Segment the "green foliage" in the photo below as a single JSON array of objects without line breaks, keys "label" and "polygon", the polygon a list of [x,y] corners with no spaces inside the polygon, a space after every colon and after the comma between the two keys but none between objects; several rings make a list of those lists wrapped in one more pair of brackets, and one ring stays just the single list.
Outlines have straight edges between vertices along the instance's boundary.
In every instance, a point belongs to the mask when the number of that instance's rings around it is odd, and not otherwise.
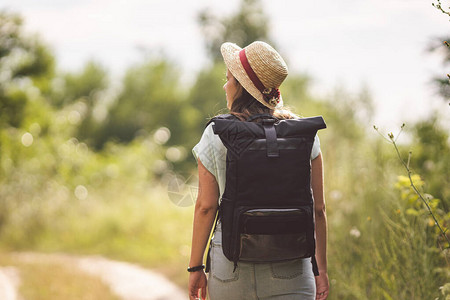
[{"label": "green foliage", "polygon": [[53,57],[45,45],[44,45],[35,37],[26,36],[22,31],[22,19],[17,15],[4,11],[0,11],[0,75],[0,111],[0,128],[4,128],[10,126],[19,127],[24,119],[24,112],[27,106],[28,98],[24,88],[29,87],[30,82],[43,82],[52,76],[54,68],[54,61]]},{"label": "green foliage", "polygon": [[429,119],[417,122],[411,130],[413,141],[411,163],[412,168],[423,177],[427,185],[426,190],[431,194],[442,200],[441,207],[449,212],[450,206],[450,155],[449,134],[447,129],[443,128],[436,116]]},{"label": "green foliage", "polygon": [[[450,40],[450,35],[445,37],[437,38],[428,46],[428,51],[435,52],[439,51],[442,57],[443,65],[448,66],[450,62],[450,46],[448,42]],[[446,101],[450,98],[450,75],[448,74],[445,76],[438,76],[433,79],[434,84],[436,86],[440,96]]]},{"label": "green foliage", "polygon": [[186,147],[190,149],[198,142],[205,127],[205,125],[209,119],[218,114],[227,112],[225,94],[223,88],[225,81],[226,68],[223,62],[215,64],[200,71],[193,86],[192,87],[187,98],[185,113],[181,117],[183,121],[193,131],[185,133],[189,136]]},{"label": "green foliage", "polygon": [[[332,288],[330,299],[438,299],[440,287],[446,283],[449,277],[444,267],[447,253],[438,250],[439,240],[444,248],[445,244],[439,234],[439,230],[430,223],[429,214],[421,222],[420,217],[426,215],[426,207],[419,205],[417,195],[413,195],[410,186],[399,195],[392,183],[397,181],[397,175],[403,172],[394,151],[382,140],[372,139],[364,125],[370,119],[372,104],[364,88],[360,94],[352,95],[340,89],[326,101],[312,102],[304,101],[303,105],[317,108],[327,121],[328,127],[320,136],[325,161],[326,193],[329,227],[329,271]],[[414,146],[429,147],[428,151],[445,161],[448,151],[447,137],[441,134],[437,126],[423,135],[434,142],[428,145],[426,141],[414,140]],[[448,225],[448,218],[438,199],[430,198],[429,204],[435,208],[443,223]],[[416,278],[428,278],[419,284],[413,283]],[[405,181],[401,177],[399,183],[404,188]],[[443,188],[442,176],[439,189]]]},{"label": "green foliage", "polygon": [[[401,199],[405,205],[404,209],[405,213],[410,219],[411,223],[421,222],[428,226],[426,232],[428,236],[430,247],[438,250],[436,244],[438,240],[439,242],[440,249],[445,249],[450,247],[441,234],[441,233],[429,211],[420,198],[411,186],[409,178],[405,176],[399,176],[399,178],[396,187],[401,193]],[[431,194],[426,194],[425,199],[434,216],[441,225],[444,231],[447,231],[450,224],[450,212],[447,212],[440,207],[440,200],[435,198]],[[415,187],[423,193],[422,190],[425,184],[419,175],[412,175],[412,180]]]},{"label": "green foliage", "polygon": [[302,109],[304,109],[298,113],[302,114],[309,115],[309,112],[303,110],[307,109],[316,110],[317,108],[318,101],[311,96],[309,89],[310,82],[310,78],[304,75],[296,74],[290,74],[283,83],[280,89],[282,94],[283,100],[288,107]]},{"label": "green foliage", "polygon": [[[447,299],[440,297],[440,289],[447,282],[450,275],[446,266],[447,252],[440,249],[437,242],[439,234],[426,209],[411,188],[408,178],[400,176],[395,186],[395,190],[382,193],[376,189],[370,189],[371,193],[367,193],[364,198],[359,198],[361,203],[354,204],[354,209],[358,215],[351,214],[342,219],[342,224],[337,223],[334,210],[330,215],[330,269],[332,288],[331,299]],[[371,197],[378,201],[374,207],[371,203],[372,210],[363,207],[371,202]],[[424,184],[418,176],[414,176],[414,182],[419,186]],[[438,199],[430,199],[431,206],[437,209]],[[449,215],[442,211],[435,211],[448,221]],[[340,211],[346,207],[340,206]]]},{"label": "green foliage", "polygon": [[101,123],[106,116],[106,104],[105,97],[109,82],[107,72],[102,66],[94,62],[88,62],[79,73],[68,73],[58,77],[53,80],[53,87],[48,97],[57,109],[72,107],[72,120],[77,126],[75,137],[79,140],[85,142],[90,146],[96,146],[95,142],[100,132],[101,127]]},{"label": "green foliage", "polygon": [[19,127],[22,122],[24,118],[23,112],[27,103],[27,97],[25,93],[19,89],[14,87],[10,87],[6,90],[0,90],[1,95],[0,98],[0,128],[8,126]]},{"label": "green foliage", "polygon": [[269,18],[264,12],[260,0],[243,0],[239,9],[236,13],[230,16],[220,18],[212,14],[206,9],[199,14],[198,19],[205,38],[206,47],[210,56],[214,62],[219,62],[223,60],[219,50],[222,43],[227,42],[232,42],[242,47],[246,46],[254,41],[265,41],[274,46],[274,42],[269,39]]},{"label": "green foliage", "polygon": [[46,47],[35,37],[25,36],[21,29],[23,21],[20,16],[6,11],[0,11],[0,70],[7,73],[2,76],[2,80],[12,79],[16,79],[24,77],[37,77],[50,74],[53,70],[53,58]]},{"label": "green foliage", "polygon": [[109,110],[107,119],[101,129],[100,136],[95,140],[96,148],[100,148],[109,140],[115,140],[121,142],[130,142],[135,138],[139,130],[144,130],[149,132],[163,126],[170,128],[172,132],[170,143],[177,144],[183,141],[183,135],[180,133],[183,126],[180,122],[180,111],[183,100],[179,90],[179,75],[176,67],[172,64],[165,60],[147,62],[129,69],[123,80],[123,89]]},{"label": "green foliage", "polygon": [[80,99],[85,99],[89,107],[95,107],[96,94],[107,88],[108,84],[108,80],[107,71],[99,64],[91,61],[85,64],[84,68],[78,73],[70,73],[64,74],[59,78],[55,79],[54,87],[50,99],[55,107],[61,108],[74,102]]},{"label": "green foliage", "polygon": [[[161,169],[166,151],[151,135],[141,136],[127,146],[111,143],[106,144],[104,152],[94,152],[84,143],[70,137],[76,128],[70,121],[71,108],[52,113],[49,108],[28,117],[25,129],[11,129],[1,132],[2,148],[0,186],[0,244],[9,249],[37,249],[45,251],[61,251],[102,253],[108,255],[155,265],[160,259],[178,255],[180,246],[187,247],[188,234],[180,230],[171,220],[191,220],[191,211],[187,215],[185,210],[177,210],[169,200],[165,190],[160,187],[154,176],[155,168]],[[38,98],[31,103],[37,103],[36,108],[43,104]],[[32,136],[31,143],[25,137]],[[48,122],[37,123],[45,118]],[[177,237],[178,231],[184,236]]]}]

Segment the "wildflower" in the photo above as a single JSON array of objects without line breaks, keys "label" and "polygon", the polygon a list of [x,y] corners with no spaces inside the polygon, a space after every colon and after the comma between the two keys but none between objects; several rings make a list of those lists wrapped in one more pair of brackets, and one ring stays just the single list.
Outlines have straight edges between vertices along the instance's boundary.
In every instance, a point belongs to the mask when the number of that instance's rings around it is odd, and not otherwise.
[{"label": "wildflower", "polygon": [[361,232],[355,227],[353,227],[350,231],[350,235],[356,238],[359,238],[361,234]]}]

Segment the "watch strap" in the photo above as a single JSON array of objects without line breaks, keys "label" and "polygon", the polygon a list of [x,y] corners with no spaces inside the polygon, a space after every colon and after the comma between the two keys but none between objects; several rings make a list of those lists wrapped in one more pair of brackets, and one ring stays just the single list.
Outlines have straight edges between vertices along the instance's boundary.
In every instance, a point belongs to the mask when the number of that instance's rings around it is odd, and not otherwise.
[{"label": "watch strap", "polygon": [[205,265],[198,265],[200,266],[188,267],[187,270],[189,272],[194,272],[199,271],[205,269]]}]

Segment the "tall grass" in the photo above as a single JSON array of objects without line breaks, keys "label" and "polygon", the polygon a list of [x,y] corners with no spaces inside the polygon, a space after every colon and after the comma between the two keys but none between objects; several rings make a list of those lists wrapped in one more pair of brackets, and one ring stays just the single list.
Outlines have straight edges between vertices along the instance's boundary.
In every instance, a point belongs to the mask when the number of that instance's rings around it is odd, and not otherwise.
[{"label": "tall grass", "polygon": [[[333,155],[342,156],[342,162],[325,162],[328,173],[326,177],[329,224],[329,273],[331,281],[331,290],[330,299],[447,299],[449,293],[443,288],[449,280],[448,259],[449,252],[439,250],[439,238],[432,222],[407,180],[397,175],[405,173],[392,146],[382,139],[368,138],[365,144],[354,144],[352,148],[340,147],[329,150],[325,147],[325,158],[328,151],[343,151]],[[445,218],[445,212],[441,211],[441,216]],[[338,164],[346,165],[347,169]]]}]

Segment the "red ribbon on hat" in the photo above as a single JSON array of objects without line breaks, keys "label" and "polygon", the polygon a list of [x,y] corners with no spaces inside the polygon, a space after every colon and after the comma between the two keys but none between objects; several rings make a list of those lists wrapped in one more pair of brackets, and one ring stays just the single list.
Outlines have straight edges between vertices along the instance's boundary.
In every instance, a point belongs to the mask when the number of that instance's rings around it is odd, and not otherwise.
[{"label": "red ribbon on hat", "polygon": [[256,74],[249,63],[245,52],[245,48],[239,52],[239,54],[240,60],[242,64],[244,69],[254,85],[263,95],[264,99],[271,104],[270,101],[273,97],[274,98],[276,99],[276,103],[278,103],[280,98],[281,94],[278,88],[265,88],[265,87]]}]

